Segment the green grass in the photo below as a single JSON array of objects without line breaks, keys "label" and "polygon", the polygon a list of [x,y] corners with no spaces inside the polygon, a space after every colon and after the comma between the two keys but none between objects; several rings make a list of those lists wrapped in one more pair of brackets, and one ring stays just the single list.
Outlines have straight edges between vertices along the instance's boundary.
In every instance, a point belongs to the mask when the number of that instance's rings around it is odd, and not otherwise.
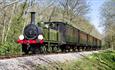
[{"label": "green grass", "polygon": [[72,62],[68,61],[65,63],[58,63],[57,65],[57,63],[46,65],[39,65],[37,68],[37,70],[115,70],[115,51],[103,51],[105,52],[96,53],[91,55],[87,57],[83,56],[85,57],[79,60],[71,61]]}]

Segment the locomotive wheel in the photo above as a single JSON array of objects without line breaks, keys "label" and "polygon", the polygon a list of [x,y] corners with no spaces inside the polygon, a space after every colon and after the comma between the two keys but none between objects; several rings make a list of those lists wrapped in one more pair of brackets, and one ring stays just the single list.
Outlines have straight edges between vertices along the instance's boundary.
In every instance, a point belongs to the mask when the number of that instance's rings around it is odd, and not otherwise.
[{"label": "locomotive wheel", "polygon": [[83,45],[81,49],[83,50],[81,51],[85,51],[85,47]]},{"label": "locomotive wheel", "polygon": [[54,46],[51,46],[51,51],[53,54],[54,50]]},{"label": "locomotive wheel", "polygon": [[46,52],[47,54],[48,52],[48,44],[45,44]]},{"label": "locomotive wheel", "polygon": [[28,54],[29,53],[29,49],[27,45],[23,44],[22,47],[22,52],[24,52],[24,54]]},{"label": "locomotive wheel", "polygon": [[50,46],[48,46],[48,53],[52,53],[52,47]]},{"label": "locomotive wheel", "polygon": [[76,46],[75,46],[73,47],[72,48],[72,52],[76,52]]},{"label": "locomotive wheel", "polygon": [[66,52],[66,45],[62,45],[60,46],[61,52],[65,53],[63,52]]},{"label": "locomotive wheel", "polygon": [[41,45],[41,53],[47,54],[45,53],[47,53],[47,49],[45,45]]},{"label": "locomotive wheel", "polygon": [[67,48],[67,52],[70,52],[71,50],[71,46],[68,45]]},{"label": "locomotive wheel", "polygon": [[80,47],[78,45],[77,48],[78,52],[80,52]]},{"label": "locomotive wheel", "polygon": [[31,45],[31,50],[32,54],[36,54],[36,47]]},{"label": "locomotive wheel", "polygon": [[55,47],[56,53],[59,53],[59,46],[57,44]]},{"label": "locomotive wheel", "polygon": [[65,53],[70,52],[71,48],[71,46],[70,45],[66,45],[65,48]]},{"label": "locomotive wheel", "polygon": [[85,50],[88,51],[88,47],[90,46],[87,46]]},{"label": "locomotive wheel", "polygon": [[54,45],[53,47],[52,45],[52,52],[54,53],[58,52],[58,46]]}]

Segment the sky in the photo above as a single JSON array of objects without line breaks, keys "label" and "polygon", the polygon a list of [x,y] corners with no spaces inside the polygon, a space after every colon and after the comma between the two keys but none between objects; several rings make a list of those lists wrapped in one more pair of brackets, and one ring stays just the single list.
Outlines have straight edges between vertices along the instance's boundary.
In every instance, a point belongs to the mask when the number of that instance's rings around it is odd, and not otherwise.
[{"label": "sky", "polygon": [[90,12],[88,16],[90,19],[91,25],[92,23],[101,34],[103,33],[103,27],[99,24],[101,24],[100,21],[100,8],[104,2],[106,0],[88,0],[91,6],[90,8],[91,8]]}]

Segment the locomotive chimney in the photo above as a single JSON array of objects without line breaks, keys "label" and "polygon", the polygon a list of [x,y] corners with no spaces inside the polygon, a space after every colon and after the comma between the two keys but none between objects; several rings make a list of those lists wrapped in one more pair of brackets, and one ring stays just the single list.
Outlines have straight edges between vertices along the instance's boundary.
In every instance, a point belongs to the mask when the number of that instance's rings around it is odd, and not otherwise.
[{"label": "locomotive chimney", "polygon": [[35,24],[35,12],[31,12],[31,24]]}]

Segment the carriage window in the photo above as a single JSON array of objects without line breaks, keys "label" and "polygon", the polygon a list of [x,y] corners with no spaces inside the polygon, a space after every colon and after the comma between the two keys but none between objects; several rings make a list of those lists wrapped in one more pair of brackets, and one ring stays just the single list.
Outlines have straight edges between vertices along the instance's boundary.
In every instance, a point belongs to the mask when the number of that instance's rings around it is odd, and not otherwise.
[{"label": "carriage window", "polygon": [[51,29],[57,30],[58,26],[57,28],[57,24],[53,23],[51,23],[50,26]]},{"label": "carriage window", "polygon": [[49,25],[47,24],[44,25],[46,26],[44,27],[49,28]]},{"label": "carriage window", "polygon": [[56,23],[50,22],[45,22],[44,25],[45,28],[50,28],[51,29],[58,30],[58,25]]}]

